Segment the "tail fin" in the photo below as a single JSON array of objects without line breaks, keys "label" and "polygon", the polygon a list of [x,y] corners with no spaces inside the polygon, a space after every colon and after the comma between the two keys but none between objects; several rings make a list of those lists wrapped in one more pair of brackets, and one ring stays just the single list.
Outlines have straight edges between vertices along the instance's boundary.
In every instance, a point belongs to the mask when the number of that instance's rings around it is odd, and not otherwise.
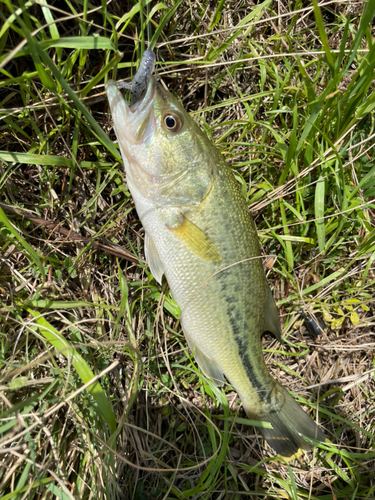
[{"label": "tail fin", "polygon": [[294,454],[300,449],[310,449],[313,447],[304,439],[304,435],[307,438],[325,442],[325,435],[312,419],[304,412],[300,406],[287,391],[287,390],[278,384],[280,391],[278,399],[278,408],[275,407],[268,412],[263,420],[271,422],[273,429],[261,429],[263,436],[276,452],[282,456],[288,457]]}]

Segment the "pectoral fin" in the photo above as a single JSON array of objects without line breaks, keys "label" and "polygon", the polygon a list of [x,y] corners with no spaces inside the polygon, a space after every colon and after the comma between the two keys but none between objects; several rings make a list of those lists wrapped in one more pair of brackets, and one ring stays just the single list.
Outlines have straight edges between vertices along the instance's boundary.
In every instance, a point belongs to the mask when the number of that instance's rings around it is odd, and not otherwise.
[{"label": "pectoral fin", "polygon": [[197,256],[207,261],[216,262],[220,262],[222,259],[219,251],[213,242],[199,227],[182,215],[181,216],[182,223],[175,227],[167,226],[189,250]]},{"label": "pectoral fin", "polygon": [[164,273],[164,267],[160,259],[159,255],[152,239],[151,239],[146,232],[145,241],[145,252],[146,260],[150,268],[151,272],[153,276],[160,285],[162,282],[162,277]]},{"label": "pectoral fin", "polygon": [[282,341],[282,334],[279,316],[278,310],[273,296],[268,283],[266,283],[266,309],[265,314],[264,327],[263,331],[267,331],[272,333],[281,343]]}]

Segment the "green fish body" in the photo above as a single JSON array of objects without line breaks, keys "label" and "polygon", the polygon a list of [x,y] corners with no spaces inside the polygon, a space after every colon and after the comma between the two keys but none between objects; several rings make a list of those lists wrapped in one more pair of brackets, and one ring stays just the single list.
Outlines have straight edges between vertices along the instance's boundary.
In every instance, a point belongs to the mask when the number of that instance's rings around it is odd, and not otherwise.
[{"label": "green fish body", "polygon": [[303,437],[324,441],[324,434],[281,385],[271,377],[264,362],[261,340],[262,333],[269,330],[281,340],[281,330],[277,309],[265,277],[257,232],[238,185],[231,171],[215,147],[174,97],[150,77],[145,96],[130,108],[113,81],[108,81],[106,87],[115,130],[125,164],[128,185],[146,233],[146,257],[154,277],[160,282],[165,275],[174,298],[181,310],[181,323],[188,343],[201,370],[219,386],[224,384],[224,375],[238,393],[249,418],[271,423],[273,429],[261,429],[262,433],[272,447],[283,456],[290,456],[301,448],[306,449],[312,447]]}]

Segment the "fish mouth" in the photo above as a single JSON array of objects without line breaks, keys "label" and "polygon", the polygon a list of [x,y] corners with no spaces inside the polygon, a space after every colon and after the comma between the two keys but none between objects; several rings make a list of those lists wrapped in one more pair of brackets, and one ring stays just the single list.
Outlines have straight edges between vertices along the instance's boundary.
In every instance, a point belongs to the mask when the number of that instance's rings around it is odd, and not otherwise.
[{"label": "fish mouth", "polygon": [[128,153],[132,145],[143,143],[151,137],[156,128],[156,122],[153,108],[156,94],[157,83],[155,78],[151,77],[143,97],[132,105],[127,102],[118,88],[114,80],[108,80],[105,86],[113,120],[113,124],[120,147],[123,153]]}]

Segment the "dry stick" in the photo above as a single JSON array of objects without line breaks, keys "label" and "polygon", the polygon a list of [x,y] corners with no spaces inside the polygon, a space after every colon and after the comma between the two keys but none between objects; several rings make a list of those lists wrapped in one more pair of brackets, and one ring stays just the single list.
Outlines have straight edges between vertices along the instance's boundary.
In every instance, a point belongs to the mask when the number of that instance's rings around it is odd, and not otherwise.
[{"label": "dry stick", "polygon": [[71,230],[59,226],[59,224],[48,220],[45,220],[30,214],[20,209],[0,202],[0,207],[9,212],[16,215],[19,215],[32,222],[38,225],[45,227],[53,232],[56,232],[65,236],[67,241],[79,241],[86,244],[90,244],[95,248],[103,252],[111,254],[117,257],[123,258],[136,264],[145,263],[143,260],[138,258],[118,245],[115,248],[113,243],[110,242],[103,238],[99,238],[105,243],[101,243],[92,238],[84,237]]},{"label": "dry stick", "polygon": [[375,368],[367,371],[362,374],[356,374],[343,377],[334,379],[330,379],[326,381],[320,382],[319,384],[315,384],[305,387],[301,390],[297,390],[294,392],[300,392],[300,391],[328,385],[347,382],[352,382],[341,389],[344,391],[350,389],[354,385],[359,383],[363,381],[369,377],[371,373],[375,372]]}]

